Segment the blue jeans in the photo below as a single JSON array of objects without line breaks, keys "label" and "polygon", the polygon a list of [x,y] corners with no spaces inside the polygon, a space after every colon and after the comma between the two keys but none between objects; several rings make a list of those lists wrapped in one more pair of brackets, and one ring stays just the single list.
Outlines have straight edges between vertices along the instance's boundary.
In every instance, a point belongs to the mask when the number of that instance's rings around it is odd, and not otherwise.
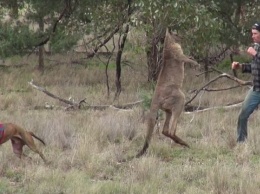
[{"label": "blue jeans", "polygon": [[246,140],[247,136],[247,125],[248,119],[249,117],[258,106],[260,103],[260,92],[254,91],[253,92],[253,88],[251,88],[248,92],[248,93],[243,103],[239,116],[237,126],[237,133],[238,137],[237,138],[237,142],[242,142]]}]

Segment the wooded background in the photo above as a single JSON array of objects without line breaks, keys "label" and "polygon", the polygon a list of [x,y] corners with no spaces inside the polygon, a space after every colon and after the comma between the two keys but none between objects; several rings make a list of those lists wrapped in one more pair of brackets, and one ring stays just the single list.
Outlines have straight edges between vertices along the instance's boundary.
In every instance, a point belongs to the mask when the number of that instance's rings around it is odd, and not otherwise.
[{"label": "wooded background", "polygon": [[[241,49],[250,45],[251,40],[250,35],[251,26],[256,22],[259,14],[258,0],[251,1],[231,0],[224,1],[218,0],[207,1],[201,0],[130,0],[126,1],[118,0],[99,0],[95,1],[89,0],[48,0],[44,1],[38,0],[2,0],[0,4],[0,14],[1,18],[0,29],[0,57],[3,59],[17,55],[29,55],[35,52],[39,57],[37,69],[42,72],[44,71],[44,55],[51,54],[73,52],[84,52],[86,56],[82,58],[81,63],[85,63],[90,58],[104,54],[107,58],[105,62],[107,69],[112,62],[116,65],[116,79],[115,83],[117,90],[115,95],[116,99],[121,91],[121,75],[123,56],[125,52],[145,53],[147,59],[139,64],[147,67],[147,81],[152,82],[157,80],[162,60],[162,47],[166,28],[176,31],[180,38],[185,53],[199,62],[207,73],[209,67],[218,64],[231,55],[231,61],[226,66],[230,64],[233,59],[233,55],[239,54]],[[206,72],[204,77],[209,78]]]}]

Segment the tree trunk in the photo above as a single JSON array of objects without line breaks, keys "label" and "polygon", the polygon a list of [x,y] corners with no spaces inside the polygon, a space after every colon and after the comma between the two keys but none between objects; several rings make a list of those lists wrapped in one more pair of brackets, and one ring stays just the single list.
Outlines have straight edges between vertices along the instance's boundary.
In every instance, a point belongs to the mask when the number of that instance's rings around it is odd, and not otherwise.
[{"label": "tree trunk", "polygon": [[116,59],[116,80],[115,82],[117,90],[115,95],[114,100],[118,99],[119,96],[121,92],[121,60],[123,51],[127,37],[129,30],[129,26],[127,23],[123,36],[121,41],[121,38],[119,38],[119,46]]},{"label": "tree trunk", "polygon": [[128,17],[127,21],[128,21],[123,32],[123,36],[121,40],[121,36],[119,37],[118,44],[118,50],[116,60],[116,80],[115,82],[117,90],[115,94],[114,100],[118,99],[119,96],[121,92],[121,60],[125,44],[128,35],[129,29],[130,17],[132,10],[131,11],[131,6],[132,0],[128,0],[128,4],[127,19]]},{"label": "tree trunk", "polygon": [[205,81],[209,81],[210,79],[209,68],[209,64],[208,57],[207,55],[204,66],[205,75],[204,79],[205,77]]},{"label": "tree trunk", "polygon": [[165,33],[157,33],[149,34],[148,32],[146,33],[147,37],[147,42],[148,48],[146,52],[147,57],[148,73],[148,82],[150,82],[157,81],[158,77],[162,64],[162,58],[163,46],[162,46],[164,41]]},{"label": "tree trunk", "polygon": [[[38,63],[39,61],[38,68],[38,69],[42,74],[44,70],[44,45],[40,45],[42,46],[39,46],[39,58]],[[44,23],[43,18],[39,18],[39,28],[40,32],[42,32],[43,34],[44,30]]]},{"label": "tree trunk", "polygon": [[18,11],[19,7],[18,9],[18,4],[17,0],[9,0],[9,2],[11,10],[11,14],[13,18],[18,19]]}]

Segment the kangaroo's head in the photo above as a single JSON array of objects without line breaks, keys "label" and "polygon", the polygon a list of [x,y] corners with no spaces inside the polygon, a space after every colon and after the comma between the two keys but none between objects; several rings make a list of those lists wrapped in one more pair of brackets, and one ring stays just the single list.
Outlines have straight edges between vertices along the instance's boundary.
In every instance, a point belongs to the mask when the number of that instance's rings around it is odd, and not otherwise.
[{"label": "kangaroo's head", "polygon": [[166,29],[166,34],[165,38],[169,40],[166,40],[171,43],[179,43],[179,45],[181,41],[181,37],[177,34],[178,33],[174,31],[169,28]]}]

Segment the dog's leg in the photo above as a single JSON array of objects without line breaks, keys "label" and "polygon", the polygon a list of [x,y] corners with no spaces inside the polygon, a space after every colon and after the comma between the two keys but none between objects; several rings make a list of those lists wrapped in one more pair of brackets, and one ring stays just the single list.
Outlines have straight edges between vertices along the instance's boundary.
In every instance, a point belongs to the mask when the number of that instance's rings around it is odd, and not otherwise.
[{"label": "dog's leg", "polygon": [[37,150],[33,150],[37,153],[38,153],[43,160],[45,164],[49,164],[48,163],[42,152],[37,148],[35,149]]},{"label": "dog's leg", "polygon": [[46,159],[42,153],[36,146],[34,143],[32,144],[27,144],[27,145],[31,150],[40,155],[40,156],[46,164],[48,163]]},{"label": "dog's leg", "polygon": [[27,140],[26,143],[29,148],[36,153],[40,155],[40,156],[46,164],[48,163],[46,159],[40,150],[37,148],[31,135],[28,135],[26,139]]},{"label": "dog's leg", "polygon": [[13,151],[17,157],[19,157],[21,160],[22,156],[26,156],[27,155],[23,154],[23,147],[25,144],[25,143],[22,139],[15,137],[14,136],[11,140]]},{"label": "dog's leg", "polygon": [[42,153],[36,146],[32,136],[30,133],[24,130],[22,134],[21,132],[20,134],[24,142],[31,150],[40,155],[40,156],[47,165],[47,161]]}]

